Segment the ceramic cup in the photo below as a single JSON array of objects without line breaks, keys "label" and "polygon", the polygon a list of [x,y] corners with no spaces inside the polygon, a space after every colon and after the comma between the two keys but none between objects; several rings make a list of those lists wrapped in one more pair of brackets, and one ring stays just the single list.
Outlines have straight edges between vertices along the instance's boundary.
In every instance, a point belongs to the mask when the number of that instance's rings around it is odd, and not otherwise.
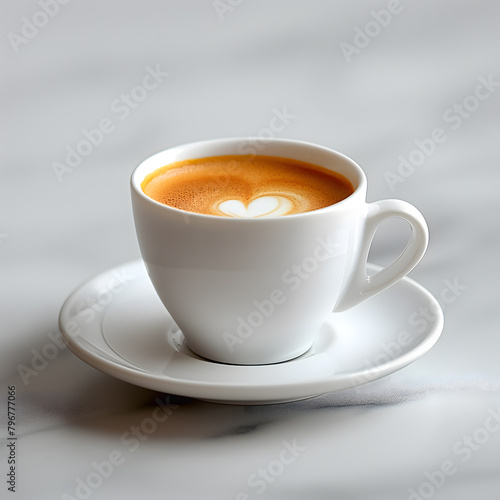
[{"label": "ceramic cup", "polygon": [[[325,147],[295,140],[275,139],[229,138],[199,142],[173,147],[147,158],[134,171],[131,178],[132,205],[139,245],[146,268],[157,294],[184,335],[188,347],[200,356],[216,362],[247,365],[277,363],[297,357],[308,350],[321,326],[332,313],[348,309],[384,290],[406,275],[420,261],[427,247],[428,231],[424,218],[415,207],[406,202],[393,199],[366,203],[367,180],[364,172],[354,161],[340,153]],[[141,183],[146,175],[167,164],[182,160],[236,154],[258,154],[296,159],[331,169],[347,177],[355,188],[354,193],[339,203],[313,211],[289,216],[249,219],[204,215],[184,211],[158,203],[143,193]],[[406,247],[398,258],[374,275],[368,276],[366,270],[367,258],[377,227],[390,216],[407,220],[412,230]]]}]

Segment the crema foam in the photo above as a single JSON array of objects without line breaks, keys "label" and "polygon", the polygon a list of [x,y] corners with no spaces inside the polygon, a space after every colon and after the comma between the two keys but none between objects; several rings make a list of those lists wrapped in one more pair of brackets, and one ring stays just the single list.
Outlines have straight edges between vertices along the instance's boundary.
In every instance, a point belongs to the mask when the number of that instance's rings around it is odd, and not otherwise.
[{"label": "crema foam", "polygon": [[229,155],[181,161],[164,166],[146,176],[141,185],[143,192],[155,201],[186,211],[209,215],[245,218],[257,218],[283,216],[312,211],[332,205],[348,197],[355,191],[350,181],[340,174],[312,164],[280,157],[244,155]]}]

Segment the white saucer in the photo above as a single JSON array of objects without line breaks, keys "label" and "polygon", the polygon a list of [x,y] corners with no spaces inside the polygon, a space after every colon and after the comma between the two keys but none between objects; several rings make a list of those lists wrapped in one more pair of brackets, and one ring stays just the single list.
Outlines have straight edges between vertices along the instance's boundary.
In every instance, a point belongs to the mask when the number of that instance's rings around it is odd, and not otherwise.
[{"label": "white saucer", "polygon": [[[443,313],[438,303],[430,293],[412,279],[405,278],[388,290],[346,312],[332,314],[309,351],[296,359],[279,364],[255,366],[226,365],[205,360],[188,349],[181,333],[158,298],[147,275],[142,261],[135,261],[110,270],[93,278],[73,292],[63,305],[59,320],[64,340],[76,355],[90,365],[108,374],[133,384],[162,392],[212,401],[236,404],[264,404],[298,400],[357,386],[395,372],[422,356],[436,343],[443,329]],[[424,316],[421,308],[428,309]],[[370,265],[371,270],[379,269]]]}]

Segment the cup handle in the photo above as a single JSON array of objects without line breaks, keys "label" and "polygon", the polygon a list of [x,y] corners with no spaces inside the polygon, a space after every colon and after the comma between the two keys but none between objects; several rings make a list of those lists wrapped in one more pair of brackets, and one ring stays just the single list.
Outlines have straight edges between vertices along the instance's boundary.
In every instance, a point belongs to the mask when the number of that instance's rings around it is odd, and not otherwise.
[{"label": "cup handle", "polygon": [[[404,201],[389,199],[367,204],[367,211],[362,239],[361,249],[354,265],[354,270],[339,300],[334,308],[335,312],[345,311],[372,296],[388,288],[405,276],[418,264],[426,250],[429,238],[427,225],[423,216],[414,206]],[[383,221],[391,217],[396,217],[404,219],[411,225],[411,236],[403,252],[389,265],[371,276],[367,276],[366,267],[368,255],[372,242],[378,228]]]}]

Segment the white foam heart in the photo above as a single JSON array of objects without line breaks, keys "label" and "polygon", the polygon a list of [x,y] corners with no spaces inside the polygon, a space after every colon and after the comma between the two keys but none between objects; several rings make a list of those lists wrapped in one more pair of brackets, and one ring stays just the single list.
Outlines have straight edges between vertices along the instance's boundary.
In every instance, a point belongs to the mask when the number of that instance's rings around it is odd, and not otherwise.
[{"label": "white foam heart", "polygon": [[289,213],[293,208],[293,204],[290,199],[280,196],[262,196],[251,201],[247,206],[239,200],[228,200],[221,202],[218,206],[219,210],[227,216],[245,218],[270,217],[285,215]]}]

